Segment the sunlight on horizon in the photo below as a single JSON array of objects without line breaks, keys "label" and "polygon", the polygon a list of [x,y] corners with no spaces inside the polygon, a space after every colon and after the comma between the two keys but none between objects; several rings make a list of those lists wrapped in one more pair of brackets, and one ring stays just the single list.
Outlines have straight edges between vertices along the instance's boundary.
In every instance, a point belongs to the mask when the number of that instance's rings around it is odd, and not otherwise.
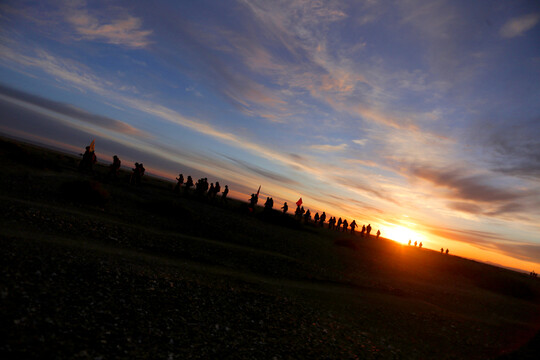
[{"label": "sunlight on horizon", "polygon": [[397,225],[392,227],[386,228],[384,233],[384,237],[402,244],[407,244],[410,239],[413,243],[416,241],[420,242],[425,240],[424,236],[408,228],[401,226]]}]

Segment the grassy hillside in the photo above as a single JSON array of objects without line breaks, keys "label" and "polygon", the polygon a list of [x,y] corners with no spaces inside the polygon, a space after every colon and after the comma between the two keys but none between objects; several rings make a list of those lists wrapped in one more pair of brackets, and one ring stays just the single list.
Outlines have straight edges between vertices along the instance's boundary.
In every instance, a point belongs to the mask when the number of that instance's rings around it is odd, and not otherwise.
[{"label": "grassy hillside", "polygon": [[276,212],[265,216],[261,209],[250,215],[245,204],[231,199],[227,205],[195,196],[173,194],[173,184],[146,175],[141,186],[128,185],[129,172],[122,172],[116,181],[106,181],[107,166],[98,165],[93,176],[77,173],[78,158],[5,139],[0,141],[0,185],[1,297],[2,341],[0,352],[32,358],[229,358],[234,359],[329,358],[480,359],[500,357],[523,358],[535,356],[540,322],[540,286],[538,280],[512,271],[424,249],[411,248],[383,239],[367,239],[299,223]]}]

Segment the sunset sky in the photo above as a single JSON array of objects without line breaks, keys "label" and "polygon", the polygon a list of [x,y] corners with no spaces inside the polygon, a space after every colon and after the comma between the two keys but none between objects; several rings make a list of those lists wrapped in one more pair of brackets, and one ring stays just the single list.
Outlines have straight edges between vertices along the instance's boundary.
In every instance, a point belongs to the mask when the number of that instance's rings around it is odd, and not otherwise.
[{"label": "sunset sky", "polygon": [[540,1],[305,1],[34,1],[0,2],[0,133],[79,153],[95,138],[98,159],[109,164],[116,153],[126,166],[142,161],[149,172],[173,179],[178,173],[230,185],[232,196],[245,200],[261,185],[262,200],[271,195],[277,208],[286,200],[292,209],[300,196],[311,212],[322,211],[380,229],[383,235],[399,241],[418,240],[431,249],[449,248],[452,254],[540,273]]}]

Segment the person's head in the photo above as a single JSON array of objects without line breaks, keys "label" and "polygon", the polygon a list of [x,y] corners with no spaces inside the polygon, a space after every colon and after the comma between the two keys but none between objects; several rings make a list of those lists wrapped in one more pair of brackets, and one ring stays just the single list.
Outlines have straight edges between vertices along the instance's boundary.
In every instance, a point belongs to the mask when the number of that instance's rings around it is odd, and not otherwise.
[{"label": "person's head", "polygon": [[90,146],[86,146],[85,150],[86,149],[88,152],[90,150]]},{"label": "person's head", "polygon": [[115,155],[114,154],[113,159],[118,159],[117,155]]}]

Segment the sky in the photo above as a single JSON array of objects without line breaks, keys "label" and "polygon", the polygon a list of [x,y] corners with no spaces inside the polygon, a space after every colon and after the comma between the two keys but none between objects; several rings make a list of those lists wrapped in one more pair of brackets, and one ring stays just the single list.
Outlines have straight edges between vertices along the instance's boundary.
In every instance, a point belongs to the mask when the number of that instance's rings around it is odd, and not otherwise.
[{"label": "sky", "polygon": [[404,243],[411,239],[430,249],[449,248],[451,254],[528,271],[540,271],[540,1],[373,1],[313,1],[301,0],[279,1],[8,1],[0,2],[0,133],[79,154],[95,138],[97,159],[109,164],[116,153],[126,166],[141,161],[149,172],[172,179],[180,173],[230,186],[232,197],[246,200],[261,185],[262,202],[270,195],[278,208],[287,200],[291,210],[301,196],[306,209],[348,219],[380,229],[383,236]]}]

